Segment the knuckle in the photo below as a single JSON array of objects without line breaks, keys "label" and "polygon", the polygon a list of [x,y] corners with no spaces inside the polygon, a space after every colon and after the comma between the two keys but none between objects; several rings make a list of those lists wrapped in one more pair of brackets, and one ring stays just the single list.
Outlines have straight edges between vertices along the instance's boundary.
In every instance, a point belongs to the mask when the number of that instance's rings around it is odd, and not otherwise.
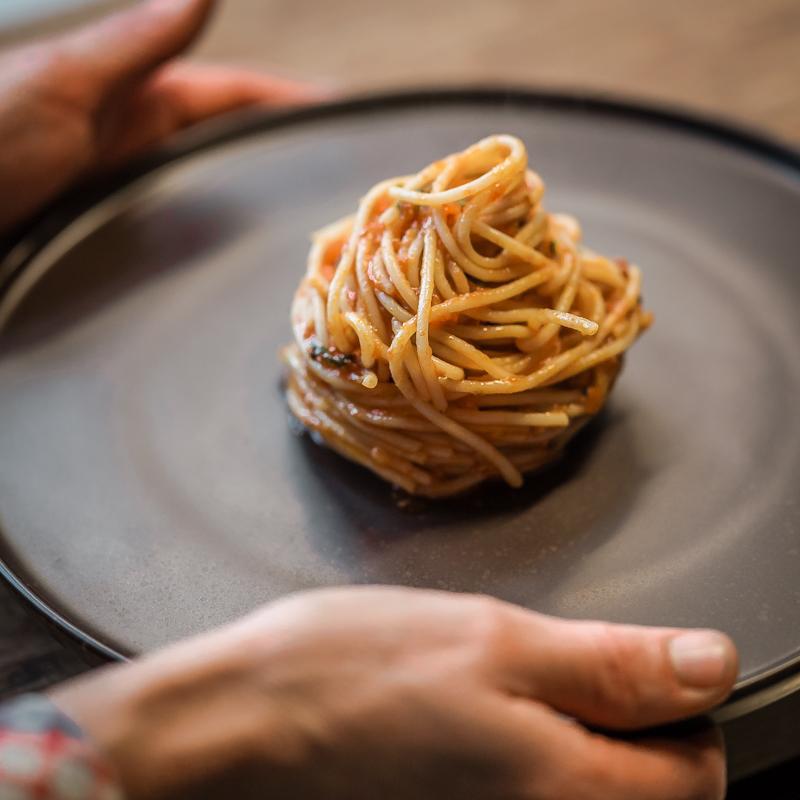
[{"label": "knuckle", "polygon": [[57,41],[48,46],[40,44],[33,45],[26,51],[26,62],[31,75],[40,79],[72,80],[80,66],[72,55]]},{"label": "knuckle", "polygon": [[502,647],[507,635],[507,614],[503,603],[495,598],[481,595],[474,598],[471,613],[471,626],[472,638],[478,657],[482,661],[492,661]]},{"label": "knuckle", "polygon": [[53,101],[65,107],[81,107],[94,98],[97,81],[97,76],[82,59],[78,58],[62,40],[57,39],[51,42],[32,44],[19,52],[17,64],[18,74],[34,95]]},{"label": "knuckle", "polygon": [[624,719],[634,718],[648,700],[646,689],[647,681],[637,680],[636,654],[616,626],[610,623],[598,623],[594,633],[596,646],[597,668],[599,690],[605,697],[614,701],[617,713]]}]

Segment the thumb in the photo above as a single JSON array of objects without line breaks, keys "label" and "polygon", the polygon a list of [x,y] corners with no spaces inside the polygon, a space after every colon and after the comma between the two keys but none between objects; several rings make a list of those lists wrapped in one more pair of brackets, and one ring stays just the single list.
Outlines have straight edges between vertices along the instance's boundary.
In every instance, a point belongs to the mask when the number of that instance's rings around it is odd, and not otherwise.
[{"label": "thumb", "polygon": [[660,629],[592,622],[573,622],[540,616],[540,629],[535,637],[529,637],[529,647],[526,692],[555,709],[589,724],[617,730],[632,730],[664,724],[708,711],[727,697],[733,686],[738,670],[738,659],[735,647],[726,635],[716,631]]},{"label": "thumb", "polygon": [[214,0],[145,0],[130,8],[66,35],[60,42],[60,48],[63,53],[79,61],[93,82],[96,93],[101,96],[119,84],[140,79],[169,59],[184,51],[199,35],[215,4]]}]

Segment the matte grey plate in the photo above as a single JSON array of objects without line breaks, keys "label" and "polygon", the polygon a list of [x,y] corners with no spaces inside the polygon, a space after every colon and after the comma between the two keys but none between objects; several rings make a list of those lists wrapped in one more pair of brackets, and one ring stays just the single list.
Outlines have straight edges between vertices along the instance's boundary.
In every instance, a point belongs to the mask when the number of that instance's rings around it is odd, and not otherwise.
[{"label": "matte grey plate", "polygon": [[[8,278],[0,304],[0,552],[8,573],[76,632],[110,653],[139,653],[228,620],[286,592],[324,585],[375,582],[486,592],[551,614],[651,624],[719,627],[731,633],[742,649],[742,688],[785,674],[800,657],[800,446],[797,418],[800,389],[800,171],[797,156],[758,138],[680,116],[616,103],[517,93],[447,93],[364,100],[282,117],[244,121],[138,171],[131,179],[51,213],[5,262]],[[578,215],[590,245],[606,254],[626,256],[643,267],[646,305],[656,312],[656,326],[634,347],[607,413],[577,441],[564,462],[514,491],[498,485],[449,503],[404,503],[382,482],[290,430],[280,388],[279,348],[289,337],[288,304],[304,267],[309,231],[351,210],[368,187],[385,176],[406,173],[494,131],[520,135],[547,185],[546,206]]]}]

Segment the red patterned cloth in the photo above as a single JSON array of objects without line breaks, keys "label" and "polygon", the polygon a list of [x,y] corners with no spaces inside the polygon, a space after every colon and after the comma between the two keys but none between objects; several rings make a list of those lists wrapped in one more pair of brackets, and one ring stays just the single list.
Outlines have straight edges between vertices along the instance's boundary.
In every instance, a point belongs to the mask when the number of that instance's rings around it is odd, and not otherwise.
[{"label": "red patterned cloth", "polygon": [[111,768],[77,726],[54,706],[46,697],[39,695],[26,695],[0,707],[0,800],[122,800],[122,795]]}]

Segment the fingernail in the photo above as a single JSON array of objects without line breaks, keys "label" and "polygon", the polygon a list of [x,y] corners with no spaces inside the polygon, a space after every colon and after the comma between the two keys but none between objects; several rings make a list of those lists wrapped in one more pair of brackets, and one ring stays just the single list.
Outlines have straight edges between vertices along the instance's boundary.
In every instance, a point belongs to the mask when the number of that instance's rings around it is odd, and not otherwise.
[{"label": "fingernail", "polygon": [[733,657],[729,638],[716,631],[697,630],[681,634],[669,641],[669,652],[673,668],[679,680],[688,687],[703,689],[717,687],[722,683],[728,673]]}]

